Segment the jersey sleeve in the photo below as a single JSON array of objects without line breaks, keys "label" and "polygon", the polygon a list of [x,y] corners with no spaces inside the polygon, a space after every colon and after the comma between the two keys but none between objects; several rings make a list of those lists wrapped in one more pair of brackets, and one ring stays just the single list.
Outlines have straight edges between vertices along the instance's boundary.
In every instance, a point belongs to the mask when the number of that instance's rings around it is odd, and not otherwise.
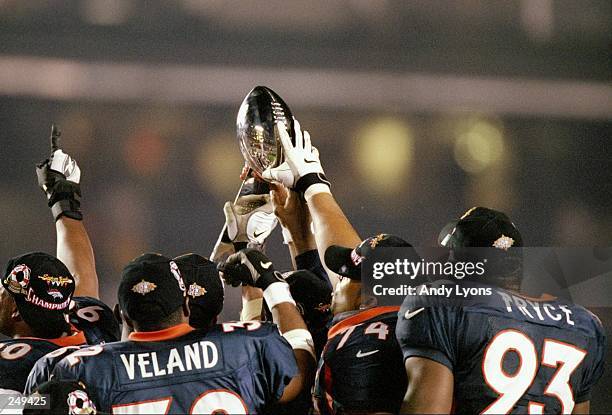
[{"label": "jersey sleeve", "polygon": [[265,376],[266,390],[272,401],[276,401],[280,399],[287,384],[298,374],[298,370],[293,350],[289,344],[280,334],[275,327],[268,336],[262,338],[261,351],[261,362]]},{"label": "jersey sleeve", "polygon": [[87,344],[98,344],[119,341],[121,336],[121,329],[119,323],[114,316],[113,312],[110,307],[98,299],[91,297],[75,297],[76,308],[70,311],[70,322],[76,327],[84,332],[87,339]]},{"label": "jersey sleeve", "polygon": [[580,387],[576,392],[575,401],[578,403],[582,403],[591,399],[591,391],[594,386],[601,377],[604,371],[606,351],[607,349],[607,339],[603,328],[598,318],[593,315],[595,330],[595,336],[593,342],[593,346],[586,352],[590,355],[586,362],[588,365],[584,370]]},{"label": "jersey sleeve", "polygon": [[[103,412],[110,412],[110,398],[108,391],[112,382],[112,363],[107,360],[102,359],[98,360],[90,360],[86,362],[82,361],[84,355],[73,356],[81,351],[75,351],[58,361],[52,370],[50,380],[83,382],[88,386],[88,390],[99,399],[96,404],[100,403],[98,409]],[[91,346],[81,350],[91,350],[95,347],[101,346]]]},{"label": "jersey sleeve", "polygon": [[431,302],[427,303],[414,296],[407,296],[398,314],[398,320],[396,330],[396,337],[402,350],[404,361],[410,357],[423,357],[444,365],[452,371],[455,365],[457,352],[456,348],[457,342],[456,338],[458,327],[457,321],[460,310],[450,305],[438,302]]},{"label": "jersey sleeve", "polygon": [[79,380],[83,375],[82,370],[82,361],[74,365],[70,363],[66,357],[65,357],[59,361],[51,371],[51,377],[58,380]]},{"label": "jersey sleeve", "polygon": [[49,361],[43,357],[38,360],[30,372],[28,376],[24,390],[24,394],[29,395],[33,393],[40,385],[49,380],[50,375],[53,368],[49,366]]},{"label": "jersey sleeve", "polygon": [[26,381],[24,393],[29,395],[37,390],[40,385],[50,380],[51,374],[56,364],[64,357],[79,349],[81,346],[68,346],[49,353],[37,360],[30,372]]}]

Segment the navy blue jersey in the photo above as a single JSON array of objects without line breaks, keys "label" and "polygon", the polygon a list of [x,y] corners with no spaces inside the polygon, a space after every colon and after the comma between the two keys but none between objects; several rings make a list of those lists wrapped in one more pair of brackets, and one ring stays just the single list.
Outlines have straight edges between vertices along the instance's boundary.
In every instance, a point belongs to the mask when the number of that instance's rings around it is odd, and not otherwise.
[{"label": "navy blue jersey", "polygon": [[101,301],[92,297],[73,297],[74,306],[71,306],[69,315],[70,321],[76,328],[84,332],[87,340],[87,344],[91,345],[109,342],[114,342],[120,340],[121,334],[119,324],[110,308]]},{"label": "navy blue jersey", "polygon": [[398,413],[406,390],[407,382],[400,348],[395,337],[398,307],[377,307],[355,313],[335,324],[329,331],[329,338],[320,360],[316,379],[314,396],[317,408],[321,414],[328,414],[358,412],[385,412]]},{"label": "navy blue jersey", "polygon": [[23,392],[28,395],[35,391],[44,383],[50,380],[51,374],[56,364],[65,357],[79,349],[86,347],[88,345],[81,345],[79,346],[67,346],[52,351],[46,354],[37,360],[30,371]]},{"label": "navy blue jersey", "polygon": [[[71,305],[69,316],[70,323],[75,327],[83,332],[85,336],[87,344],[92,345],[118,341],[120,338],[120,327],[111,309],[105,304],[99,300],[91,297],[73,297],[74,305]],[[50,380],[50,375],[56,363],[60,361],[62,358],[83,346],[83,345],[78,346],[72,345],[57,350],[53,350],[36,361],[31,370],[25,385],[24,392],[28,394],[33,392],[36,388],[46,381]]]},{"label": "navy blue jersey", "polygon": [[39,359],[48,353],[68,345],[77,345],[85,343],[85,337],[83,333],[79,331],[70,336],[54,339],[22,338],[12,339],[0,341],[0,389],[5,389],[23,392],[30,371],[37,361]]},{"label": "navy blue jersey", "polygon": [[[575,404],[589,400],[591,389],[602,373],[606,344],[605,334],[598,318],[581,306],[553,298],[547,301],[531,299],[505,290],[476,284],[462,283],[462,287],[490,290],[490,294],[463,302],[443,297],[431,297],[407,296],[400,310],[396,334],[405,358],[414,357],[425,357],[447,366],[454,373],[454,398],[455,410],[460,413],[571,413]],[[447,287],[455,290],[458,284],[448,281],[439,281],[424,287]]]},{"label": "navy blue jersey", "polygon": [[280,334],[275,324],[248,321],[218,324],[210,332],[195,330],[184,323],[162,331],[131,333],[130,341],[111,343],[81,349],[57,363],[52,375],[61,380],[80,380],[85,382],[97,398],[96,405],[100,411],[112,413],[223,413],[241,414],[262,412],[266,406],[275,402],[282,396],[285,387],[298,372],[292,348]]}]

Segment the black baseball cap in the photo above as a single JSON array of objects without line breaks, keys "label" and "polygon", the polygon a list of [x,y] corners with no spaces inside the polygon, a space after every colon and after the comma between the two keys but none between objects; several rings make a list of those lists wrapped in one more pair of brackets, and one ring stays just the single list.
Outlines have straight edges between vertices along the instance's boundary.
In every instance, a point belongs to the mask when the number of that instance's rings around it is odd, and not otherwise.
[{"label": "black baseball cap", "polygon": [[146,253],[132,260],[122,271],[122,278],[118,290],[118,298],[120,307],[129,318],[139,323],[155,323],[165,318],[181,307],[185,301],[186,289],[179,267],[173,260],[156,253]]},{"label": "black baseball cap", "polygon": [[190,321],[195,328],[200,325],[198,320],[203,319],[202,324],[207,324],[210,320],[221,312],[224,300],[224,286],[215,263],[195,253],[189,253],[174,258],[175,263],[178,265],[184,280],[186,288],[186,294],[189,298],[189,305],[191,312]]},{"label": "black baseball cap", "polygon": [[354,249],[335,245],[330,246],[325,253],[325,263],[330,270],[342,276],[357,280],[361,280],[361,262],[366,258],[378,247],[412,247],[412,245],[403,239],[394,235],[381,233],[375,236],[370,237],[364,240]]},{"label": "black baseball cap", "polygon": [[299,270],[287,272],[283,274],[284,279],[289,285],[291,295],[296,302],[296,304],[301,313],[308,322],[313,322],[319,320],[330,313],[330,307],[332,296],[332,290],[328,282],[322,279],[309,270]]},{"label": "black baseball cap", "polygon": [[501,249],[505,251],[512,247],[523,247],[523,242],[522,237],[519,231],[506,214],[486,207],[473,207],[467,211],[458,219],[447,224],[440,233],[438,240],[440,245],[449,248],[462,248],[493,247]]},{"label": "black baseball cap", "polygon": [[11,294],[14,299],[20,314],[27,324],[44,332],[48,328],[62,326],[67,326],[65,314],[68,313],[69,307],[75,288],[75,280],[64,263],[54,256],[41,252],[33,252],[12,258],[8,261],[2,282],[3,287]]}]

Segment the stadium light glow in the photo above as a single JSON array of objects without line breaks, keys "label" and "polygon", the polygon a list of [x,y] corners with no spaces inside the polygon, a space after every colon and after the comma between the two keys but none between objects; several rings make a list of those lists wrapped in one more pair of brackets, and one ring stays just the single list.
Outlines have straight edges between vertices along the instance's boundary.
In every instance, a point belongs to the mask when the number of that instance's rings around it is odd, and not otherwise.
[{"label": "stadium light glow", "polygon": [[370,191],[380,194],[390,194],[406,187],[406,177],[409,172],[412,163],[414,150],[414,141],[412,132],[409,126],[401,121],[389,118],[385,118],[367,124],[357,133],[357,141],[354,148],[358,171],[361,176],[362,183],[368,187]]},{"label": "stadium light glow", "polygon": [[196,166],[196,171],[199,180],[202,187],[217,195],[222,201],[224,197],[227,200],[233,199],[234,195],[230,191],[239,185],[240,181],[238,176],[244,164],[244,161],[239,151],[228,151],[228,143],[234,146],[235,138],[224,135],[216,135],[218,136],[207,137],[203,139],[197,153]]},{"label": "stadium light glow", "polygon": [[502,158],[504,150],[504,144],[502,131],[500,127],[487,120],[473,119],[458,128],[458,132],[454,147],[454,156],[457,163],[465,172],[472,174],[479,174],[498,161]]}]

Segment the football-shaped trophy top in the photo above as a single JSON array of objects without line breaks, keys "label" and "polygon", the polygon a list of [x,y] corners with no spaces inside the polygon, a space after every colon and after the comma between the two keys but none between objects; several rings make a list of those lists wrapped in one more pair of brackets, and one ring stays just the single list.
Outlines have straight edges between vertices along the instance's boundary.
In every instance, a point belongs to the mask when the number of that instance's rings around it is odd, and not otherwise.
[{"label": "football-shaped trophy top", "polygon": [[283,160],[282,146],[275,128],[276,123],[280,121],[284,123],[294,143],[293,117],[291,111],[283,99],[270,88],[263,86],[256,86],[245,97],[238,112],[236,125],[237,129],[237,136],[243,156],[250,168],[261,174],[266,168],[278,166]]}]

